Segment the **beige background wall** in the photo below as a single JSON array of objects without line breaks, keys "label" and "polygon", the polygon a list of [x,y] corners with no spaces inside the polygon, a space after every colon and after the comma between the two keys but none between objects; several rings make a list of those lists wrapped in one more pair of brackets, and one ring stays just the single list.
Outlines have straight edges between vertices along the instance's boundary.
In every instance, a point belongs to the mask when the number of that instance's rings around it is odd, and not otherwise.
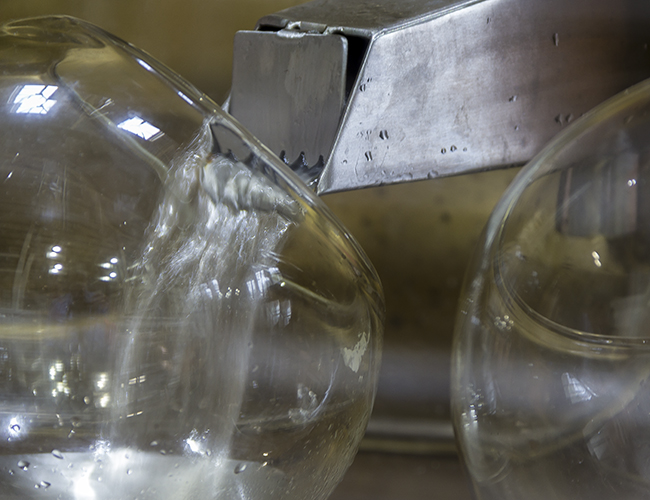
[{"label": "beige background wall", "polygon": [[[376,266],[383,281],[387,302],[386,347],[376,411],[379,416],[407,416],[413,418],[443,418],[447,416],[449,350],[457,301],[465,267],[480,232],[492,207],[515,172],[502,171],[325,196],[326,202],[358,239]],[[44,14],[68,14],[90,21],[145,50],[168,65],[217,101],[222,102],[229,88],[234,33],[240,29],[252,29],[261,16],[302,2],[294,0],[3,0],[0,10],[0,21]]]},{"label": "beige background wall", "polygon": [[146,51],[172,68],[220,103],[225,97],[229,87],[232,62],[232,39],[237,30],[254,28],[257,21],[261,16],[305,2],[298,0],[3,0],[0,7],[0,22],[19,18],[53,14],[65,14],[75,16],[95,24]]}]

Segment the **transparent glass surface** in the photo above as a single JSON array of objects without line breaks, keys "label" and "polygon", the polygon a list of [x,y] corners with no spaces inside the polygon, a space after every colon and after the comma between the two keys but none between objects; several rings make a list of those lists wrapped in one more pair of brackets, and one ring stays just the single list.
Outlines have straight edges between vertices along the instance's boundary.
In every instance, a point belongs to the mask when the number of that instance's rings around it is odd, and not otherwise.
[{"label": "transparent glass surface", "polygon": [[650,85],[645,81],[596,108],[565,131],[518,175],[489,220],[462,295],[453,351],[453,413],[457,439],[479,499],[649,499],[650,495]]},{"label": "transparent glass surface", "polygon": [[0,496],[4,499],[323,499],[329,494],[351,462],[366,425],[374,397],[381,346],[383,299],[377,276],[358,246],[305,185],[266,149],[207,98],[144,53],[92,26],[70,18],[50,17],[5,24],[0,35]]}]

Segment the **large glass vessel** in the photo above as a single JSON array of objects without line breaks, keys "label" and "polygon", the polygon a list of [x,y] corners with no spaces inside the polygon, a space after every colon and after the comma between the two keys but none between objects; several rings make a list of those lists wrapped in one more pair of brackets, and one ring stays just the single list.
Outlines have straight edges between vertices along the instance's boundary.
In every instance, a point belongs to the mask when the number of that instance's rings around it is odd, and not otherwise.
[{"label": "large glass vessel", "polygon": [[329,494],[351,462],[365,428],[374,397],[381,344],[383,297],[376,274],[356,243],[298,177],[205,96],[144,53],[90,25],[70,18],[48,17],[5,24],[0,35],[0,496],[5,499],[322,499]]},{"label": "large glass vessel", "polygon": [[650,82],[641,83],[607,102],[574,123],[520,173],[502,199],[490,219],[467,280],[460,307],[453,354],[453,410],[457,437],[478,498],[487,500],[610,499],[644,499],[650,497]]}]

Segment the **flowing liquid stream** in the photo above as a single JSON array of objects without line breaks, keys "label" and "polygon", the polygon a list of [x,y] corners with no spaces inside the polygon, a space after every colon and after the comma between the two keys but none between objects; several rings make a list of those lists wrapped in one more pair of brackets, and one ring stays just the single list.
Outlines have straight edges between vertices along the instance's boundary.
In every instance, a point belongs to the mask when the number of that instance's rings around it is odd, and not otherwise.
[{"label": "flowing liquid stream", "polygon": [[94,412],[69,425],[70,414],[28,414],[10,410],[0,415],[2,421],[18,417],[23,427],[16,423],[8,440],[16,442],[28,435],[19,453],[0,456],[0,496],[4,499],[35,498],[88,500],[248,498],[258,484],[265,492],[264,498],[274,498],[273,491],[282,492],[286,477],[274,468],[228,459],[247,379],[254,322],[264,301],[266,289],[274,284],[271,270],[277,269],[277,255],[296,209],[294,201],[260,175],[226,156],[197,154],[194,147],[170,171],[162,199],[147,231],[140,257],[132,263],[124,283],[126,290],[114,373],[103,374],[108,389]]}]

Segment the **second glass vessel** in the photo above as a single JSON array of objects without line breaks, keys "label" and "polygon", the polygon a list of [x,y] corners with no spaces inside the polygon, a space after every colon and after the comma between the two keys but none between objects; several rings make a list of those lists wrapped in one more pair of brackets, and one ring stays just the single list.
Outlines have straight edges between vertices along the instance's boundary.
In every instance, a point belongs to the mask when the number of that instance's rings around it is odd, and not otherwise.
[{"label": "second glass vessel", "polygon": [[650,497],[650,141],[650,82],[645,82],[613,98],[572,125],[520,173],[497,207],[487,225],[463,293],[453,351],[453,412],[457,437],[478,498],[486,500],[609,499],[642,499]]}]

